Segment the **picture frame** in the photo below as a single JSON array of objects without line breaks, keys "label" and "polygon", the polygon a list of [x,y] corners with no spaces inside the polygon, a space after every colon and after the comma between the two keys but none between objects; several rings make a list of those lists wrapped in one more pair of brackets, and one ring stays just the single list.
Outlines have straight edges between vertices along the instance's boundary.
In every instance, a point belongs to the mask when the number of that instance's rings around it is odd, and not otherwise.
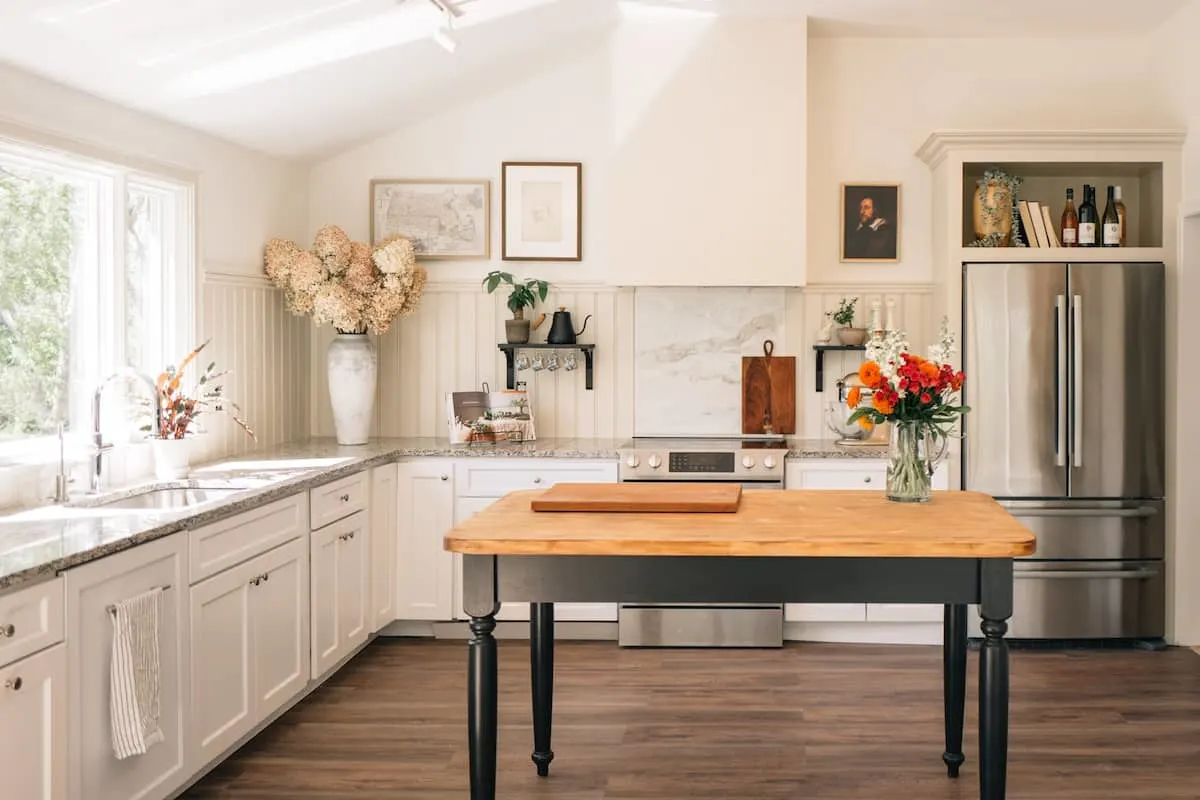
[{"label": "picture frame", "polygon": [[391,235],[399,234],[411,238],[418,260],[486,260],[491,258],[491,181],[487,179],[434,179],[389,178],[370,180],[370,240],[373,245]]},{"label": "picture frame", "polygon": [[514,161],[501,163],[501,259],[508,261],[582,261],[582,164],[578,162],[535,162]]},{"label": "picture frame", "polygon": [[870,183],[841,183],[841,210],[840,261],[847,263],[880,263],[899,262],[900,256],[901,209],[901,183],[874,182]]}]

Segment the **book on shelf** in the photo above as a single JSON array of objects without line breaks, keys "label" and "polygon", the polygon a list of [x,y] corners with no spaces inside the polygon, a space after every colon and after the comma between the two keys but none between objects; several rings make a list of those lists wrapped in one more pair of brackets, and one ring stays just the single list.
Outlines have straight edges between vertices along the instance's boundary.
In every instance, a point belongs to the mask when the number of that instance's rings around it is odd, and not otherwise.
[{"label": "book on shelf", "polygon": [[1030,206],[1027,200],[1018,200],[1018,214],[1024,234],[1024,238],[1028,247],[1034,248],[1040,246],[1036,238],[1035,231],[1032,219]]},{"label": "book on shelf", "polygon": [[1044,223],[1050,243],[1048,246],[1058,248],[1062,246],[1055,228],[1048,206],[1042,204],[1040,207]]}]

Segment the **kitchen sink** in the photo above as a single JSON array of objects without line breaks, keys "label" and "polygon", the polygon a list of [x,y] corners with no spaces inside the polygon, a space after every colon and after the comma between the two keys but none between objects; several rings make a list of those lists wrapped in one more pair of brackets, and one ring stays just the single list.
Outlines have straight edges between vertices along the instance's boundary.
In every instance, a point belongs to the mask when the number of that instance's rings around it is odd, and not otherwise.
[{"label": "kitchen sink", "polygon": [[237,488],[160,488],[152,489],[128,496],[96,504],[96,508],[112,508],[158,510],[169,510],[186,508],[225,498],[244,490]]}]

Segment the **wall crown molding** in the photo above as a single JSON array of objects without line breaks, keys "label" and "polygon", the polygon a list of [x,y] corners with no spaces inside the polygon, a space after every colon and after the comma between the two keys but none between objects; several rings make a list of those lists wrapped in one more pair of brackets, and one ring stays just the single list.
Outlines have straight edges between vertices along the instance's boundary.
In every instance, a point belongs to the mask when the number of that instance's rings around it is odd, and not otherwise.
[{"label": "wall crown molding", "polygon": [[1186,129],[1158,129],[1035,130],[938,130],[933,132],[916,151],[916,156],[932,168],[939,165],[951,151],[974,148],[986,148],[998,150],[1043,147],[1059,149],[1112,149],[1146,147],[1182,147],[1186,137]]}]

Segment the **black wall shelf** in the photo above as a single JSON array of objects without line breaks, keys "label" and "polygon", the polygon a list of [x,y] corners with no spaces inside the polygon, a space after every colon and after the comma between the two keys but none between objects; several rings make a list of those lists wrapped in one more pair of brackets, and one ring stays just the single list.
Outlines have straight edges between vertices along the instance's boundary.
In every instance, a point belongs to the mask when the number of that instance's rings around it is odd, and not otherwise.
[{"label": "black wall shelf", "polygon": [[593,390],[594,344],[560,344],[538,343],[514,344],[502,343],[497,346],[504,353],[506,364],[506,385],[509,390],[515,389],[516,383],[516,351],[523,349],[550,350],[568,349],[581,351],[584,357],[585,365],[585,390]]},{"label": "black wall shelf", "polygon": [[824,365],[824,356],[827,351],[865,351],[865,345],[814,345],[813,348],[816,354],[815,361],[815,390],[819,393],[823,393]]}]

